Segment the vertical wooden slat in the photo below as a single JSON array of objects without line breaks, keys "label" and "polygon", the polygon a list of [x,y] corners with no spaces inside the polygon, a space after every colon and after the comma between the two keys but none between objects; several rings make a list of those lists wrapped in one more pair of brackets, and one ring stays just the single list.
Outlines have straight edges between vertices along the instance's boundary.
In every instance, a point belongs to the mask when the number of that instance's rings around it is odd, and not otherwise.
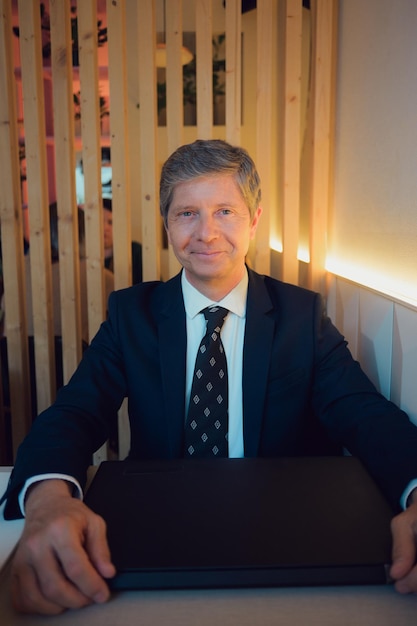
[{"label": "vertical wooden slat", "polygon": [[312,94],[314,116],[313,120],[312,165],[313,169],[310,217],[310,246],[309,287],[324,294],[325,290],[325,269],[329,203],[329,186],[331,178],[331,155],[333,135],[333,123],[335,88],[337,9],[336,0],[314,0],[312,4],[313,12],[313,63],[314,61]]},{"label": "vertical wooden slat", "polygon": [[103,269],[104,261],[102,204],[101,195],[101,159],[100,136],[99,103],[98,68],[97,41],[96,37],[97,25],[96,0],[83,0],[77,7],[80,68],[79,69],[81,105],[81,125],[85,204],[84,203],[85,225],[85,239],[87,270],[88,327],[89,339],[94,336],[105,316],[105,299]]},{"label": "vertical wooden slat", "polygon": [[55,394],[55,365],[52,316],[51,255],[49,221],[49,206],[46,147],[45,116],[43,74],[41,50],[41,36],[39,4],[37,0],[19,0],[20,50],[21,56],[27,175],[30,236],[31,281],[32,285],[36,382],[38,410],[43,410],[51,404]]},{"label": "vertical wooden slat", "polygon": [[63,346],[63,373],[64,383],[68,381],[78,364],[81,357],[81,318],[78,219],[74,176],[75,168],[73,106],[73,88],[71,55],[72,49],[70,10],[70,0],[50,1],[50,14],[51,38],[53,94],[56,190],[58,213],[59,261],[62,342]]},{"label": "vertical wooden slat", "polygon": [[128,146],[127,111],[127,82],[126,59],[126,26],[124,18],[125,10],[125,0],[120,0],[116,3],[108,0],[107,5],[108,48],[109,54],[110,118],[111,142],[112,182],[113,237],[115,288],[120,289],[128,286],[132,283],[131,226],[130,197],[129,189]]},{"label": "vertical wooden slat", "polygon": [[302,47],[302,0],[286,0],[285,80],[284,93],[283,178],[283,268],[282,275],[284,281],[298,285],[298,257],[299,235],[300,193],[301,125],[300,121],[301,105],[301,69]]},{"label": "vertical wooden slat", "polygon": [[182,143],[183,127],[183,114],[182,75],[181,53],[182,41],[182,0],[170,0],[166,5],[166,43],[167,63],[166,72],[167,110],[167,130],[168,152],[171,153]]},{"label": "vertical wooden slat", "polygon": [[159,253],[161,226],[159,215],[159,205],[157,151],[157,133],[156,65],[155,18],[153,0],[141,0],[141,10],[138,15],[139,82],[140,89],[141,161],[141,170],[142,236],[143,280],[152,280],[160,278],[160,262]]},{"label": "vertical wooden slat", "polygon": [[232,144],[240,145],[241,115],[241,4],[240,0],[228,0],[226,4],[226,140]]},{"label": "vertical wooden slat", "polygon": [[142,224],[140,172],[140,147],[141,143],[140,122],[140,106],[137,37],[138,14],[140,14],[140,8],[137,3],[127,2],[125,6],[126,11],[125,18],[126,25],[127,65],[128,99],[128,121],[129,135],[133,140],[128,141],[128,161],[126,165],[129,169],[129,182],[132,228],[133,238],[141,242]]},{"label": "vertical wooden slat", "polygon": [[[85,0],[77,5],[78,23],[80,95],[81,99],[81,126],[83,167],[84,175],[86,260],[87,266],[88,327],[90,339],[94,336],[105,316],[105,300],[103,267],[104,263],[104,243],[102,209],[101,180],[101,157],[100,134],[99,102],[98,64],[97,41],[97,13],[95,0]],[[93,463],[97,465],[107,458],[107,445],[105,444],[93,455]]]},{"label": "vertical wooden slat", "polygon": [[212,0],[196,0],[196,72],[197,94],[197,133],[199,138],[204,139],[209,139],[212,137],[213,123],[213,86],[212,73],[213,69],[212,52],[212,24],[213,20],[212,13]]},{"label": "vertical wooden slat", "polygon": [[258,0],[257,5],[257,82],[256,137],[256,161],[262,184],[262,198],[263,214],[257,230],[255,248],[255,257],[254,262],[256,270],[266,274],[270,274],[270,242],[271,214],[270,193],[272,174],[271,128],[272,122],[272,65],[273,61],[271,55],[273,31],[273,0]]},{"label": "vertical wooden slat", "polygon": [[[182,39],[182,0],[171,0],[165,3],[166,11],[166,48],[167,56],[166,79],[167,109],[167,141],[168,153],[170,154],[183,143],[183,96],[181,87],[183,82],[181,57]],[[168,269],[170,278],[179,271],[180,265],[174,254],[171,246],[168,247]]]},{"label": "vertical wooden slat", "polygon": [[30,427],[30,385],[27,331],[25,286],[24,281],[22,208],[19,175],[18,141],[14,70],[12,55],[12,26],[9,0],[1,0],[0,13],[0,91],[2,95],[0,99],[0,193],[0,209],[2,252],[2,262],[4,286],[4,303],[6,311],[5,328],[8,346],[8,363],[2,363],[2,368],[8,368],[9,374],[13,455]]}]

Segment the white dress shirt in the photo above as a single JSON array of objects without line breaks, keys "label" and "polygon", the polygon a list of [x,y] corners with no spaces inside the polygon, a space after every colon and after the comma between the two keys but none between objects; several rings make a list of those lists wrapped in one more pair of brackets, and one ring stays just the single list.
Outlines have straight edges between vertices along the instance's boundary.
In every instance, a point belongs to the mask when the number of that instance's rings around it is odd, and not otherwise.
[{"label": "white dress shirt", "polygon": [[248,283],[247,270],[237,286],[221,300],[217,302],[210,300],[193,287],[188,281],[183,271],[182,274],[182,286],[186,315],[187,343],[186,372],[185,406],[187,413],[188,408],[197,351],[206,330],[206,321],[201,311],[208,306],[217,305],[230,310],[221,329],[221,337],[227,359],[229,401],[228,410],[228,435],[229,457],[239,458],[244,456],[243,432],[243,402],[242,387],[243,365],[243,349],[246,315],[246,306]]}]

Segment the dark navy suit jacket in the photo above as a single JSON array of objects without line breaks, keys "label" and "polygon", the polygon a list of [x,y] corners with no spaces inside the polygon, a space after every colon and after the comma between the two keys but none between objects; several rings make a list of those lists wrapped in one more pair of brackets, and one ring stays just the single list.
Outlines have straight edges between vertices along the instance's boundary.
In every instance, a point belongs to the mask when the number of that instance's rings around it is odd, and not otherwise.
[{"label": "dark navy suit jacket", "polygon": [[[399,498],[409,481],[417,476],[417,429],[403,412],[380,395],[352,357],[343,338],[326,316],[320,295],[249,271],[249,279],[243,363],[243,427],[245,456],[287,456],[326,452],[318,443],[323,435],[337,447],[345,446],[351,453],[360,457],[393,504],[398,506]],[[93,453],[107,438],[123,398],[127,396],[131,431],[131,458],[174,458],[182,455],[185,412],[186,330],[185,312],[179,275],[166,282],[147,282],[110,294],[108,320],[103,323],[68,385],[61,389],[53,406],[37,417],[29,435],[20,447],[7,494],[6,517],[19,515],[16,496],[24,481],[31,475],[46,472],[60,472],[72,475],[83,484]]]}]

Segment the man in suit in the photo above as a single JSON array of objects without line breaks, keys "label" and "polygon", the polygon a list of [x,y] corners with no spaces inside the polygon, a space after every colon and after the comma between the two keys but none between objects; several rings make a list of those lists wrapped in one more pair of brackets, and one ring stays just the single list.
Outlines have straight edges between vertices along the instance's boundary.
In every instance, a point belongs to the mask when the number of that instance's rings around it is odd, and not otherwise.
[{"label": "man in suit", "polygon": [[[26,515],[25,529],[13,562],[13,600],[21,611],[51,613],[107,600],[109,593],[105,580],[115,574],[105,537],[104,523],[73,495],[81,495],[92,453],[106,440],[117,411],[125,395],[129,400],[132,458],[178,458],[195,449],[184,442],[196,351],[206,328],[202,309],[219,306],[228,310],[220,333],[227,360],[228,398],[228,429],[226,453],[229,457],[299,455],[344,446],[360,457],[398,511],[393,523],[394,552],[391,573],[400,592],[417,591],[416,541],[417,530],[417,429],[403,412],[380,395],[351,356],[344,340],[324,313],[320,295],[249,271],[244,261],[261,217],[259,176],[247,152],[218,140],[198,141],[178,149],[165,164],[161,173],[160,204],[168,239],[184,271],[167,283],[147,282],[110,295],[108,320],[102,325],[69,384],[59,392],[56,403],[36,419],[31,432],[21,446],[7,493],[6,516]],[[217,454],[217,445],[207,453]]]}]

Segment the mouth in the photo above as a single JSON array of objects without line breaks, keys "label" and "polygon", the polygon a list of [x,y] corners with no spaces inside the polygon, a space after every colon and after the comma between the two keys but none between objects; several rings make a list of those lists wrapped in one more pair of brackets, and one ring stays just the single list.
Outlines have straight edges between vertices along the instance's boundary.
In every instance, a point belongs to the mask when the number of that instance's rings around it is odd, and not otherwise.
[{"label": "mouth", "polygon": [[194,256],[195,255],[208,258],[217,256],[223,253],[223,251],[219,250],[195,250],[191,252]]}]

